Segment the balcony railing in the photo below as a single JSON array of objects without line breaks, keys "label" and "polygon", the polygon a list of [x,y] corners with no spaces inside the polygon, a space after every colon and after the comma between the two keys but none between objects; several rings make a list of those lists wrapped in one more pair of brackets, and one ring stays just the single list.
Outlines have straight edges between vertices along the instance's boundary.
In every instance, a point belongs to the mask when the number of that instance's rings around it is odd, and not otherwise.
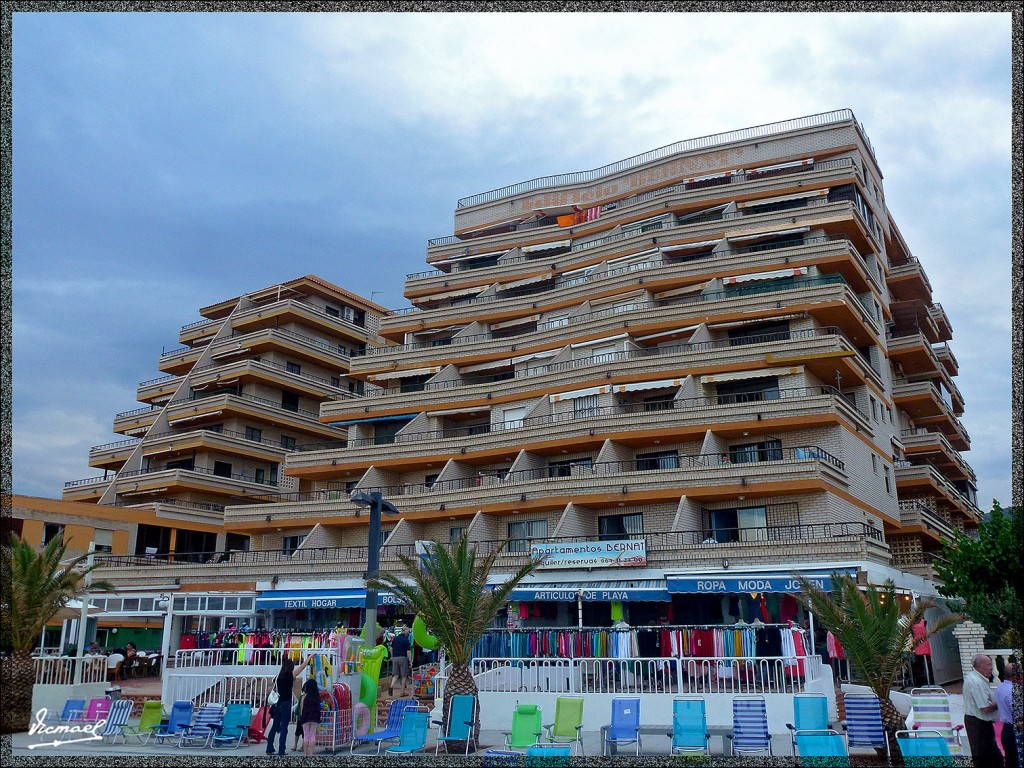
[{"label": "balcony railing", "polygon": [[252,395],[236,392],[212,391],[206,392],[193,393],[185,397],[169,401],[167,405],[172,406],[188,402],[194,402],[213,397],[224,395],[285,411],[309,418],[318,419],[320,413],[298,409],[285,408],[281,403]]},{"label": "balcony railing", "polygon": [[834,111],[686,140],[669,145],[607,165],[592,170],[542,177],[460,199],[457,204],[458,209],[540,189],[565,185],[585,183],[618,173],[680,153],[705,149],[723,144],[753,139],[783,132],[854,120],[853,112],[848,109]]},{"label": "balcony railing", "polygon": [[[295,447],[289,448],[282,446],[280,442],[261,438],[255,438],[245,433],[230,430],[218,429],[196,428],[184,431],[178,430],[168,430],[163,432],[146,434],[146,442],[151,443],[161,438],[172,437],[176,439],[185,440],[190,434],[201,433],[212,435],[222,435],[247,441],[286,451],[294,451]],[[137,444],[142,441],[140,437],[131,440],[127,440],[91,447],[89,453]]]},{"label": "balcony railing", "polygon": [[163,410],[164,405],[152,405],[141,408],[119,413],[115,415],[115,420],[140,414],[150,413]]},{"label": "balcony railing", "polygon": [[137,477],[172,471],[187,472],[203,475],[220,477],[231,480],[238,480],[267,486],[278,487],[277,481],[257,481],[254,476],[243,473],[220,474],[214,470],[203,467],[163,467],[134,470],[120,472],[116,475],[118,480],[131,477]]},{"label": "balcony railing", "polygon": [[[707,302],[816,287],[832,285],[849,285],[841,274],[835,273],[788,280],[784,286],[773,285],[773,281],[766,281],[761,285],[743,284],[741,288],[726,289],[658,301],[642,306],[639,301],[623,307],[613,307],[581,315],[568,317],[568,325],[577,325],[616,315],[621,315],[640,310]],[[367,349],[363,354],[367,356],[376,356],[449,345],[461,345],[494,339],[493,333],[483,333],[422,342]],[[536,331],[566,327],[565,320],[537,324]]]},{"label": "balcony railing", "polygon": [[[481,425],[395,434],[392,443],[405,443],[469,437],[493,433],[503,433],[547,425],[571,423],[622,415],[645,415],[652,416],[669,411],[683,411],[706,410],[717,406],[756,402],[770,402],[823,396],[842,397],[851,407],[857,407],[831,385],[756,392],[733,395],[689,398],[652,402],[590,407],[583,412],[572,411]],[[295,450],[306,451],[330,449],[361,448],[385,443],[374,438],[358,438],[303,445]]]}]

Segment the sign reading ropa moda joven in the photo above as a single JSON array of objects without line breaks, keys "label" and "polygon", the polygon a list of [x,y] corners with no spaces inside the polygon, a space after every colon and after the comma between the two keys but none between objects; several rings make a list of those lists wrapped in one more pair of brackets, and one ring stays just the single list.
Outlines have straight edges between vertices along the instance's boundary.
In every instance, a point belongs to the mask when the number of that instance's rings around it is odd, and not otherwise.
[{"label": "sign reading ropa moda joven", "polygon": [[643,566],[647,564],[645,540],[634,540],[597,541],[551,544],[539,544],[531,546],[531,556],[543,556],[544,560],[540,567],[545,568],[565,568]]}]

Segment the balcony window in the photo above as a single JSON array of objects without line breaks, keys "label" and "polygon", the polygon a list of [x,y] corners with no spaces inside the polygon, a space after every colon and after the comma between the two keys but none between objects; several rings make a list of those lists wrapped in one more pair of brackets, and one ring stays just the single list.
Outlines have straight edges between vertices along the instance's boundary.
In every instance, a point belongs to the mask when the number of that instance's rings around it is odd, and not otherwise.
[{"label": "balcony window", "polygon": [[42,545],[47,545],[52,541],[56,539],[63,538],[65,525],[52,523],[44,523]]},{"label": "balcony window", "polygon": [[627,514],[608,515],[598,517],[599,539],[603,541],[611,540],[638,539],[643,537],[643,518],[642,513],[631,513]]},{"label": "balcony window", "polygon": [[795,277],[783,277],[769,280],[758,280],[732,284],[725,284],[723,293],[728,297],[750,296],[765,293],[787,290],[795,287]]},{"label": "balcony window", "polygon": [[732,463],[749,463],[781,460],[783,456],[782,452],[781,441],[773,439],[752,443],[734,445],[729,447],[729,458]]},{"label": "balcony window", "polygon": [[763,377],[732,382],[723,382],[716,385],[716,391],[718,404],[725,404],[766,401],[779,399],[778,377]]},{"label": "balcony window", "polygon": [[245,439],[256,442],[261,442],[262,438],[262,430],[258,428],[250,427],[245,427]]},{"label": "balcony window", "polygon": [[214,462],[213,475],[221,477],[230,478],[232,474],[232,466],[230,462],[216,461]]},{"label": "balcony window", "polygon": [[382,421],[374,424],[374,444],[378,445],[394,443],[396,434],[412,420],[400,419],[402,420]]},{"label": "balcony window", "polygon": [[450,545],[454,545],[468,530],[468,526],[453,526],[449,528],[449,534],[448,539]]},{"label": "balcony window", "polygon": [[399,391],[403,393],[423,391],[426,383],[434,374],[422,374],[424,375],[406,377],[400,378]]},{"label": "balcony window", "polygon": [[434,474],[429,474],[424,477],[424,485],[427,489],[432,488],[437,481],[440,473],[432,473]]},{"label": "balcony window", "polygon": [[638,454],[636,458],[636,469],[639,471],[645,471],[663,469],[677,469],[680,465],[678,451],[664,451],[644,454]]},{"label": "balcony window", "polygon": [[282,391],[282,400],[281,405],[282,409],[297,412],[299,409],[299,394],[287,391]]},{"label": "balcony window", "polygon": [[304,535],[293,535],[291,536],[286,536],[282,538],[282,553],[286,556],[291,556],[298,549],[305,537]]},{"label": "balcony window", "polygon": [[280,439],[281,447],[287,450],[293,450],[296,445],[296,438],[289,436],[282,435]]},{"label": "balcony window", "polygon": [[673,391],[660,394],[644,397],[642,401],[644,412],[651,412],[672,410],[675,396]]},{"label": "balcony window", "polygon": [[286,362],[286,371],[289,373],[298,375],[301,374],[301,365],[291,362]]},{"label": "balcony window", "polygon": [[573,414],[574,418],[584,418],[600,416],[599,395],[587,395],[573,399]]},{"label": "balcony window", "polygon": [[340,317],[340,311],[338,308],[328,305],[324,308],[326,314],[332,317]]},{"label": "balcony window", "polygon": [[530,540],[547,537],[548,520],[542,519],[508,523],[508,538],[509,542],[508,551],[512,553],[524,553],[529,552]]},{"label": "balcony window", "polygon": [[592,468],[593,464],[592,458],[587,458],[550,462],[548,466],[548,476],[552,478],[559,477],[568,477],[573,474],[572,468],[576,466],[587,468]]},{"label": "balcony window", "polygon": [[729,330],[728,334],[730,346],[736,346],[790,339],[789,323],[784,321],[771,323],[759,323]]},{"label": "balcony window", "polygon": [[256,468],[254,474],[255,478],[255,482],[260,484],[264,484],[266,474],[265,470],[261,468]]},{"label": "balcony window", "polygon": [[194,469],[194,459],[189,458],[178,460],[168,461],[165,468],[169,470],[181,469],[190,471]]},{"label": "balcony window", "polygon": [[711,510],[709,538],[719,543],[726,543],[740,541],[754,541],[765,540],[767,531],[766,507],[758,507],[738,508]]}]

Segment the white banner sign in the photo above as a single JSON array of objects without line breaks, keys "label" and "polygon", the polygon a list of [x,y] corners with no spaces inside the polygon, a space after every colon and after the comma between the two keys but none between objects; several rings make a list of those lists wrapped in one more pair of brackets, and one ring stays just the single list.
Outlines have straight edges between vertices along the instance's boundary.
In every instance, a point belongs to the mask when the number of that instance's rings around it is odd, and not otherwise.
[{"label": "white banner sign", "polygon": [[633,540],[597,541],[550,544],[539,544],[531,546],[531,555],[535,557],[539,555],[543,556],[544,560],[540,567],[545,568],[613,567],[636,566],[645,566],[647,562],[645,540]]}]

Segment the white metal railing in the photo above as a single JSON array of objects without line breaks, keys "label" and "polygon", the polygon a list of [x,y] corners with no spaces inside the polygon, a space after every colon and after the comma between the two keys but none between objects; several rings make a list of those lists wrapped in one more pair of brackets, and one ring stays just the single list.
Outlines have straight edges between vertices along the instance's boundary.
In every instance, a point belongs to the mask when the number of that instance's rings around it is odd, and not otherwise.
[{"label": "white metal railing", "polygon": [[84,664],[82,672],[81,683],[85,684],[104,683],[107,679],[107,663],[105,657],[85,657],[80,660],[76,657],[60,656],[34,657],[35,675],[35,685],[70,685],[74,683],[75,664],[80,661]]},{"label": "white metal railing", "polygon": [[239,648],[182,649],[175,653],[174,669],[228,665],[251,666],[280,666],[284,657],[298,653],[301,660],[310,655],[330,655],[334,661],[337,655],[337,646],[329,647],[303,648],[246,648],[241,651],[243,659],[239,661]]},{"label": "white metal railing", "polygon": [[232,703],[243,703],[253,707],[262,706],[266,701],[267,695],[275,685],[275,676],[232,675],[172,673],[168,673],[167,692],[167,700],[172,701],[186,700],[192,702],[195,707],[211,704],[226,705]]},{"label": "white metal railing", "polygon": [[681,658],[662,657],[629,659],[611,658],[544,659],[480,658],[472,660],[471,669],[480,691],[499,692],[535,691],[565,693],[722,693],[737,694],[794,693],[803,691],[806,682],[820,679],[822,670],[820,656],[804,657],[727,657]]}]

